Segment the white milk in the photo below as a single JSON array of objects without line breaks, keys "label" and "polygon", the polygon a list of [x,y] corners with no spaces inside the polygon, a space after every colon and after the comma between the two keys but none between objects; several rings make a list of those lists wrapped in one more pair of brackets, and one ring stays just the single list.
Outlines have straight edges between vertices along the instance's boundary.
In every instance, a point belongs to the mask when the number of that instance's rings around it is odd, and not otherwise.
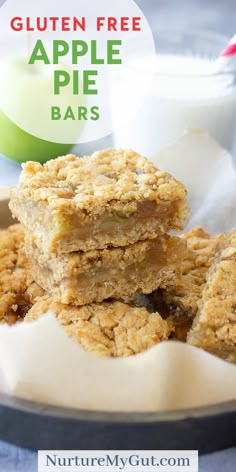
[{"label": "white milk", "polygon": [[[130,78],[124,74],[124,82],[123,97],[119,96],[113,97],[112,104],[112,111],[114,127],[114,143],[115,147],[131,148],[150,157],[155,161],[155,154],[164,147],[176,141],[183,133],[185,129],[189,127],[205,129],[225,147],[232,150],[236,126],[236,88],[234,82],[234,75],[230,72],[214,76],[210,75],[211,68],[213,63],[203,58],[187,56],[161,55],[154,58],[135,62],[130,69]],[[143,102],[140,107],[136,107],[139,100]],[[140,100],[139,89],[143,92]],[[133,108],[136,113],[131,113]],[[146,80],[146,91],[144,85]]]}]

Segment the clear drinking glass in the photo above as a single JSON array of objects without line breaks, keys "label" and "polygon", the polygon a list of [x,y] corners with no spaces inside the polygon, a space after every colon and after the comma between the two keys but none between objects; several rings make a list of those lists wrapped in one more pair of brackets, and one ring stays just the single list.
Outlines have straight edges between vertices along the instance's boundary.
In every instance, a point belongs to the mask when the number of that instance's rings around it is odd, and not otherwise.
[{"label": "clear drinking glass", "polygon": [[[185,32],[161,31],[156,37],[157,54],[155,58],[140,58],[127,67],[129,71],[129,80],[125,74],[124,92],[123,96],[113,95],[111,102],[114,130],[114,147],[132,148],[154,160],[157,152],[166,146],[174,142],[182,135],[186,128],[201,128],[207,131],[224,147],[232,151],[235,138],[236,124],[236,70],[229,69],[219,73],[212,74],[212,67],[213,63],[227,43],[228,39],[220,35],[208,32]],[[133,114],[132,109],[138,101],[138,82],[143,93],[142,102]],[[147,85],[144,93],[145,81]]]}]

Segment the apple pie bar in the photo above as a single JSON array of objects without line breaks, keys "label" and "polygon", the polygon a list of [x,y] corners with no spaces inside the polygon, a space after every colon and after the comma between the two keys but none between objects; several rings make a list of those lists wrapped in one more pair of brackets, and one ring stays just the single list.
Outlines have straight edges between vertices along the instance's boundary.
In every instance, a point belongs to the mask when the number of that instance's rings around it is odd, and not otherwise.
[{"label": "apple pie bar", "polygon": [[181,265],[186,244],[181,238],[164,235],[156,239],[138,242],[127,247],[113,248],[83,252],[75,252],[68,254],[43,254],[33,242],[27,237],[25,250],[32,264],[32,272],[35,279],[46,291],[53,295],[56,300],[66,304],[82,305],[94,302],[100,302],[111,297],[116,298],[131,296],[138,292],[149,293],[158,287],[166,288],[180,284],[181,270]]},{"label": "apple pie bar", "polygon": [[203,291],[201,302],[191,330],[188,335],[187,339],[188,343],[202,348],[224,359],[232,362],[236,362],[236,229],[221,238],[220,245],[213,263],[209,271],[206,285]]},{"label": "apple pie bar", "polygon": [[153,239],[171,230],[181,230],[188,215],[188,207],[186,203],[186,190],[184,186],[167,173],[160,171],[146,158],[132,151],[115,151],[111,149],[94,153],[91,157],[79,158],[73,155],[69,155],[52,160],[43,165],[35,162],[24,163],[18,188],[12,190],[10,206],[14,216],[27,227],[34,237],[38,246],[44,252],[67,253],[77,251],[88,251],[94,249],[102,249],[111,246],[115,247],[126,246],[141,240]]},{"label": "apple pie bar", "polygon": [[152,302],[156,310],[165,318],[172,319],[175,326],[175,337],[182,341],[186,340],[187,333],[191,327],[194,318],[198,309],[198,304],[202,294],[206,281],[208,270],[211,265],[219,243],[219,236],[211,238],[209,234],[201,228],[197,227],[181,236],[186,241],[187,245],[182,265],[182,285],[171,286],[166,289],[160,289],[154,292],[151,297]]},{"label": "apple pie bar", "polygon": [[171,323],[162,319],[157,313],[149,314],[145,307],[134,307],[119,301],[111,301],[98,304],[94,303],[90,305],[79,307],[64,305],[54,301],[50,296],[45,296],[40,298],[27,314],[24,321],[28,322],[39,319],[41,316],[50,310],[56,317],[65,330],[67,334],[79,342],[84,349],[104,357],[123,357],[133,355],[142,352],[160,342],[168,339],[173,329]]},{"label": "apple pie bar", "polygon": [[23,249],[24,241],[24,233],[22,225],[11,225],[8,229],[0,230],[0,322],[5,322],[11,324],[15,323],[18,320],[23,318],[26,313],[40,296],[44,295],[44,292],[34,281],[30,273],[28,260],[27,260]]}]

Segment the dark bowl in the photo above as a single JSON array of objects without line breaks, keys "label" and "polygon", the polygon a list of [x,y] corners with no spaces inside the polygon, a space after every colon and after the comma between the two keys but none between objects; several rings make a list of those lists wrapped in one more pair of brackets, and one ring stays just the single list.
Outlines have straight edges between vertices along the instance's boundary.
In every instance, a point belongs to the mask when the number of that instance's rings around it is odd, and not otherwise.
[{"label": "dark bowl", "polygon": [[22,447],[35,450],[42,449],[71,450],[184,450],[198,449],[200,453],[211,452],[236,445],[236,401],[222,403],[213,406],[182,410],[157,413],[115,413],[86,411],[56,407],[27,401],[4,395],[0,395],[0,439]]}]

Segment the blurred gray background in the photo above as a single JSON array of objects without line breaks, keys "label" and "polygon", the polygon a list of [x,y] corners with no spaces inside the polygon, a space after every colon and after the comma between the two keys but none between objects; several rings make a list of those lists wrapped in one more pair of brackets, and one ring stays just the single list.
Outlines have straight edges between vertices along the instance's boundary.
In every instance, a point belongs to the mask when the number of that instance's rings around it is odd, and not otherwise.
[{"label": "blurred gray background", "polygon": [[138,4],[145,14],[154,34],[160,26],[163,28],[165,27],[169,29],[173,28],[177,28],[181,30],[188,29],[192,30],[205,29],[231,36],[235,33],[236,27],[236,0],[136,0],[137,5]]}]

